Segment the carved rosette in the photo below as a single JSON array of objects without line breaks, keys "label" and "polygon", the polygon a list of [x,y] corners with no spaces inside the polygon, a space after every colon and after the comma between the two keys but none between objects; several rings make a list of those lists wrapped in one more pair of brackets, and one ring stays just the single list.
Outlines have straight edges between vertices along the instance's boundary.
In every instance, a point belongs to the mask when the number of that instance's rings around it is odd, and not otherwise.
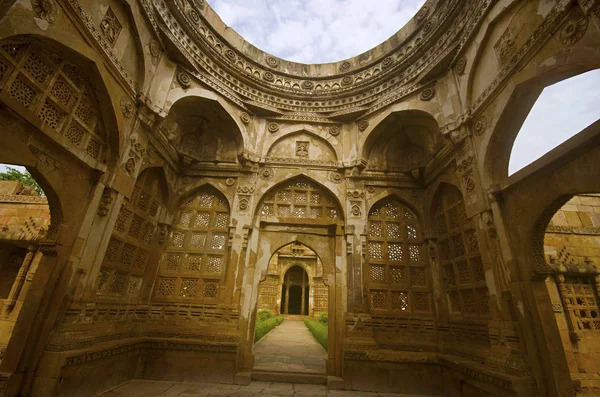
[{"label": "carved rosette", "polygon": [[573,45],[582,38],[586,31],[588,26],[588,18],[578,9],[577,11],[573,12],[565,23],[560,32],[559,37],[561,42],[566,46],[571,46]]},{"label": "carved rosette", "polygon": [[160,55],[161,51],[161,49],[160,45],[157,40],[152,40],[149,46],[151,55],[155,58],[156,58]]},{"label": "carved rosette", "polygon": [[340,127],[336,126],[331,126],[329,130],[330,135],[334,136],[338,136],[339,135],[341,131]]},{"label": "carved rosette", "polygon": [[328,177],[331,182],[338,184],[343,182],[344,178],[342,174],[338,172],[334,171],[333,171],[329,173]]},{"label": "carved rosette", "polygon": [[457,61],[455,65],[455,70],[458,75],[463,75],[465,71],[467,63],[467,60],[465,56],[461,56]]},{"label": "carved rosette", "polygon": [[482,115],[475,121],[474,126],[474,133],[476,136],[480,136],[484,134],[487,128],[488,123],[485,115]]},{"label": "carved rosette", "polygon": [[227,178],[225,182],[226,185],[230,187],[234,185],[235,183],[235,179],[233,178]]},{"label": "carved rosette", "polygon": [[265,61],[268,66],[272,68],[277,68],[279,65],[279,60],[275,57],[271,56],[267,56]]},{"label": "carved rosette", "polygon": [[339,66],[339,70],[342,72],[345,72],[350,70],[351,68],[352,70],[353,64],[349,61],[345,61]]},{"label": "carved rosette", "polygon": [[273,169],[269,168],[263,168],[260,172],[259,174],[261,179],[267,180],[272,178],[274,176],[274,172]]},{"label": "carved rosette", "polygon": [[245,112],[244,112],[240,114],[240,119],[244,124],[248,124],[252,121],[252,117],[249,113]]},{"label": "carved rosette", "polygon": [[270,133],[274,133],[278,132],[280,128],[278,124],[274,122],[272,122],[268,124],[268,130]]},{"label": "carved rosette", "polygon": [[420,95],[420,99],[423,101],[430,101],[435,95],[435,89],[432,87],[428,87],[422,91]]},{"label": "carved rosette", "polygon": [[369,122],[367,120],[363,120],[358,123],[358,128],[361,132],[366,130],[369,126]]},{"label": "carved rosette", "polygon": [[186,72],[182,71],[178,71],[177,74],[177,80],[181,87],[185,89],[190,87],[192,83],[191,77]]}]

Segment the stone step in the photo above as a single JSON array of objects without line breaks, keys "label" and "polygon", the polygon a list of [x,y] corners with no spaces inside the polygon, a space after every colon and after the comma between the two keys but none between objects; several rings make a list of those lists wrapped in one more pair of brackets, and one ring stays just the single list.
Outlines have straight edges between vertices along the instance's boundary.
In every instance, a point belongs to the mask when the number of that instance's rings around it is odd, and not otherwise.
[{"label": "stone step", "polygon": [[307,373],[297,372],[277,372],[273,371],[253,370],[251,378],[253,381],[268,382],[293,383],[312,384],[326,385],[327,381],[327,377],[326,374]]}]

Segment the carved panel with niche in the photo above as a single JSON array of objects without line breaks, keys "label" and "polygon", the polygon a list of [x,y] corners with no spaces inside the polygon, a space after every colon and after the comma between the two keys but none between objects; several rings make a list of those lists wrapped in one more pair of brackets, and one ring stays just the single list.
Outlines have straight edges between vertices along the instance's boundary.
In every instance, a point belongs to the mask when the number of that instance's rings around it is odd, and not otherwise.
[{"label": "carved panel with niche", "polygon": [[270,161],[275,161],[279,160],[289,162],[291,158],[301,162],[301,161],[316,162],[326,164],[335,164],[337,161],[337,157],[333,148],[328,142],[321,138],[307,132],[300,132],[283,137],[272,145],[268,152],[267,157]]},{"label": "carved panel with niche", "polygon": [[237,157],[243,147],[241,135],[239,129],[229,114],[216,102],[200,98],[183,98],[173,105],[167,117],[163,122],[160,128],[162,132],[177,149],[185,163],[195,163],[208,162],[215,163],[237,163]]},{"label": "carved panel with niche", "polygon": [[432,117],[420,112],[403,112],[389,116],[375,128],[372,134],[371,142],[367,142],[368,163],[367,168],[371,170],[404,172],[424,167],[431,157],[443,147],[444,141],[436,122]]}]

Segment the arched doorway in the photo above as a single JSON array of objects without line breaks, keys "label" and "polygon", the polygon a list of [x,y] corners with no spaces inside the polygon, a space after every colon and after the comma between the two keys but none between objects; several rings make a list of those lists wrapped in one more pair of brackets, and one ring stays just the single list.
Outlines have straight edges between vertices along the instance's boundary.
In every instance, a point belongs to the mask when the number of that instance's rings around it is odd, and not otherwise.
[{"label": "arched doorway", "polygon": [[305,270],[301,267],[296,265],[291,268],[286,272],[282,286],[282,296],[280,312],[282,314],[289,314],[308,315],[309,299],[309,288],[308,276]]}]

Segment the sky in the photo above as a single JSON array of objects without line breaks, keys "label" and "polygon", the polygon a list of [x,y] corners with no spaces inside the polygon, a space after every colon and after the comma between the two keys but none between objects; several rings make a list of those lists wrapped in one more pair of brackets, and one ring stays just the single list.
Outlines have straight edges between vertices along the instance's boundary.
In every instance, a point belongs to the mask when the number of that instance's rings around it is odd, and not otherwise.
[{"label": "sky", "polygon": [[[355,56],[385,41],[413,17],[425,1],[419,0],[207,0],[223,21],[234,29],[245,39],[260,49],[283,59],[305,63],[323,63],[339,61]],[[572,78],[548,87],[544,90],[532,109],[515,141],[509,167],[509,175],[519,170],[600,118],[600,70],[596,70]],[[0,164],[0,172],[5,168]]]}]

